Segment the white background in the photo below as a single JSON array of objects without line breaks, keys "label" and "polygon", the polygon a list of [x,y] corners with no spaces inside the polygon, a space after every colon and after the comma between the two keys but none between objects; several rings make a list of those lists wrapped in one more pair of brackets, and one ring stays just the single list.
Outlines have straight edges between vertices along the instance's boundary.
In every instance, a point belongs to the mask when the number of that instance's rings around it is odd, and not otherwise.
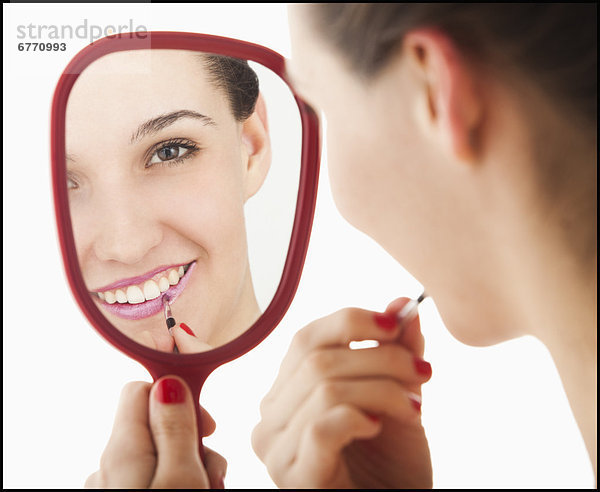
[{"label": "white background", "polygon": [[[50,181],[49,140],[50,101],[58,77],[70,58],[88,42],[83,40],[67,40],[67,53],[18,53],[16,25],[41,24],[80,25],[85,18],[97,25],[129,23],[129,18],[148,29],[202,32],[240,38],[270,47],[285,56],[290,56],[286,9],[283,4],[195,5],[138,4],[32,5],[4,4],[3,223],[3,486],[7,488],[79,488],[96,468],[110,432],[121,389],[130,380],[151,380],[143,367],[111,347],[93,330],[76,305],[68,288],[58,249]],[[427,345],[425,358],[432,363],[434,376],[423,388],[423,418],[431,448],[435,487],[594,487],[593,473],[582,441],[549,354],[539,342],[529,337],[487,348],[469,348],[451,338],[442,324],[431,299],[422,305],[421,318]],[[217,432],[204,443],[227,457],[229,464],[226,487],[275,487],[251,448],[250,434],[259,417],[259,402],[271,386],[293,333],[312,320],[349,305],[381,311],[394,297],[418,295],[421,286],[371,240],[351,227],[338,215],[330,196],[324,155],[313,233],[301,284],[290,309],[276,330],[255,350],[217,370],[208,380],[200,400],[217,421]]]}]

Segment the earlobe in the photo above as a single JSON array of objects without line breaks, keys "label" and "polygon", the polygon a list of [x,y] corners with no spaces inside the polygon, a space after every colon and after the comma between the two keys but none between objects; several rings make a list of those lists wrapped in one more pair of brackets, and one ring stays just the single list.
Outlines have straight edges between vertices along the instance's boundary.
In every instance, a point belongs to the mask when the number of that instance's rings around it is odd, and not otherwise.
[{"label": "earlobe", "polygon": [[262,94],[259,94],[253,114],[248,119],[243,122],[242,127],[241,140],[246,164],[245,191],[245,200],[254,195],[261,187],[265,179],[271,163],[271,147],[266,106]]},{"label": "earlobe", "polygon": [[479,127],[482,121],[482,101],[475,85],[475,72],[461,55],[453,41],[442,32],[435,29],[421,29],[407,33],[404,40],[403,50],[417,76],[421,79],[422,89],[421,103],[417,106],[418,119],[424,126],[425,131],[443,147],[453,157],[461,161],[472,163],[479,158]]}]

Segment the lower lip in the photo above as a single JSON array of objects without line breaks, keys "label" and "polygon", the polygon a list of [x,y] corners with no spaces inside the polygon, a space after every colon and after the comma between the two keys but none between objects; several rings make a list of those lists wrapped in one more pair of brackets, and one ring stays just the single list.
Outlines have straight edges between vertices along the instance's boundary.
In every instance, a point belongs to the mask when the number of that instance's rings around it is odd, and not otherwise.
[{"label": "lower lip", "polygon": [[163,307],[162,301],[162,297],[166,295],[169,299],[171,304],[174,302],[184,289],[196,265],[195,260],[190,266],[184,276],[179,280],[178,284],[171,287],[157,298],[137,304],[122,303],[117,303],[109,304],[103,301],[100,305],[110,313],[124,319],[131,320],[140,320],[154,315],[162,311]]}]

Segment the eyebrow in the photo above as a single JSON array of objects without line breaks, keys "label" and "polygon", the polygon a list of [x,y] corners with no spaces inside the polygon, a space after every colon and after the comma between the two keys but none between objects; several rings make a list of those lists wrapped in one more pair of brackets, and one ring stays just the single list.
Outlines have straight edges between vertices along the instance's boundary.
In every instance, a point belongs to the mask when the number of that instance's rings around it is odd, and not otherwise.
[{"label": "eyebrow", "polygon": [[216,125],[215,121],[211,118],[195,111],[187,110],[180,110],[178,111],[170,112],[151,119],[141,124],[131,137],[130,142],[132,144],[149,134],[155,133],[173,124],[177,121],[184,118],[192,118],[201,120],[206,125]]}]

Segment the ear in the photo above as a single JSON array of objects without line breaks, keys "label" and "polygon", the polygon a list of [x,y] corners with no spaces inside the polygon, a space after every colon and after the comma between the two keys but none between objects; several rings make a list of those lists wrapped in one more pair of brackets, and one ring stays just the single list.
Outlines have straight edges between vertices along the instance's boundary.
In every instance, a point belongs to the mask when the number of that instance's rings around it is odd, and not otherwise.
[{"label": "ear", "polygon": [[259,93],[254,112],[242,125],[241,137],[243,162],[246,162],[245,193],[245,200],[254,195],[261,187],[265,179],[271,163],[271,148],[266,107],[263,96]]},{"label": "ear", "polygon": [[453,41],[443,33],[435,29],[417,29],[406,34],[403,44],[403,52],[414,75],[420,79],[422,86],[417,105],[417,118],[424,126],[424,130],[452,156],[463,162],[474,163],[478,158],[480,142],[480,130],[482,123],[482,99],[476,84],[477,80],[475,71],[461,55]]}]

